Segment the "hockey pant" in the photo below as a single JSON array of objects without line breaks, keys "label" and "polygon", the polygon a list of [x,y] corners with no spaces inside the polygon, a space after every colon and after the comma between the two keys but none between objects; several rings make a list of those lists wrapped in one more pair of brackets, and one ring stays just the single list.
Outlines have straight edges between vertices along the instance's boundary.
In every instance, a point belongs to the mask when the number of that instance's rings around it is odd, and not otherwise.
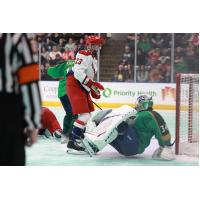
[{"label": "hockey pant", "polygon": [[125,156],[129,156],[136,155],[138,153],[139,141],[138,137],[135,130],[129,126],[123,135],[118,135],[116,139],[109,144],[116,149],[119,153]]}]

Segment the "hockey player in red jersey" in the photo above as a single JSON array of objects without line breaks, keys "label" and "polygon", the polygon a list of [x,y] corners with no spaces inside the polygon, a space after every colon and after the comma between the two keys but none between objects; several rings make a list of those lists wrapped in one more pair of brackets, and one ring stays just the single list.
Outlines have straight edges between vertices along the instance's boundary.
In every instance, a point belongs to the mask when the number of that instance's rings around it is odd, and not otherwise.
[{"label": "hockey player in red jersey", "polygon": [[90,35],[86,40],[87,50],[81,50],[77,53],[74,67],[67,75],[67,92],[70,102],[72,109],[73,114],[79,114],[78,119],[74,123],[72,132],[69,137],[69,141],[67,145],[68,149],[68,153],[79,153],[77,154],[85,153],[84,148],[80,145],[80,141],[84,136],[85,127],[88,121],[91,116],[90,112],[94,111],[94,107],[90,95],[94,98],[98,99],[101,97],[100,90],[104,90],[104,87],[100,83],[93,80],[95,75],[97,72],[97,51],[100,50],[103,40],[101,37],[94,35]]},{"label": "hockey player in red jersey", "polygon": [[[47,137],[51,135],[51,136],[55,136],[57,138],[61,138],[61,136],[62,130],[58,121],[56,117],[53,112],[49,109],[45,107],[42,107],[42,127],[43,128],[39,129],[38,133],[39,135],[43,135],[43,134]],[[48,130],[48,133],[45,131]],[[49,133],[51,134],[48,134]]]}]

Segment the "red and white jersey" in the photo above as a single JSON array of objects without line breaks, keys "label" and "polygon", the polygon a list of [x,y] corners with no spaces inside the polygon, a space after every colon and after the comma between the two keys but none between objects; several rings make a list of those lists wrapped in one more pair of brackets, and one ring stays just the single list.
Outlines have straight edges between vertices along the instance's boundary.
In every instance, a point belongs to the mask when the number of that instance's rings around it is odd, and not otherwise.
[{"label": "red and white jersey", "polygon": [[73,68],[74,76],[82,85],[87,91],[90,91],[90,89],[89,87],[85,85],[88,81],[88,79],[89,79],[93,80],[97,71],[97,59],[92,56],[92,52],[87,50],[82,50],[77,53],[76,58],[75,64]]}]

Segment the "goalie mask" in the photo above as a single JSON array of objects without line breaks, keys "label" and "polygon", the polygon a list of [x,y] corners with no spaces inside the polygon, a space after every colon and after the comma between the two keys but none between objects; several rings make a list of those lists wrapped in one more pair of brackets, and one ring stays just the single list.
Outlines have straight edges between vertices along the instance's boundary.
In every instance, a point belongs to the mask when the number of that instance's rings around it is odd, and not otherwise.
[{"label": "goalie mask", "polygon": [[136,107],[134,108],[138,111],[143,111],[147,110],[152,109],[153,104],[153,100],[151,96],[143,95],[142,95],[138,97],[136,103]]}]

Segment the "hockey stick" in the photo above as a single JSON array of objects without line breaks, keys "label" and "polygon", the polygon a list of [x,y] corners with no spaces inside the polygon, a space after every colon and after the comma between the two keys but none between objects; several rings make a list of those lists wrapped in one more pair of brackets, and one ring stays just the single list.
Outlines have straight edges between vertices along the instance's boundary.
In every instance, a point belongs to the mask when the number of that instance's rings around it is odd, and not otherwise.
[{"label": "hockey stick", "polygon": [[103,110],[100,106],[93,101],[92,102],[93,104],[101,110]]}]

